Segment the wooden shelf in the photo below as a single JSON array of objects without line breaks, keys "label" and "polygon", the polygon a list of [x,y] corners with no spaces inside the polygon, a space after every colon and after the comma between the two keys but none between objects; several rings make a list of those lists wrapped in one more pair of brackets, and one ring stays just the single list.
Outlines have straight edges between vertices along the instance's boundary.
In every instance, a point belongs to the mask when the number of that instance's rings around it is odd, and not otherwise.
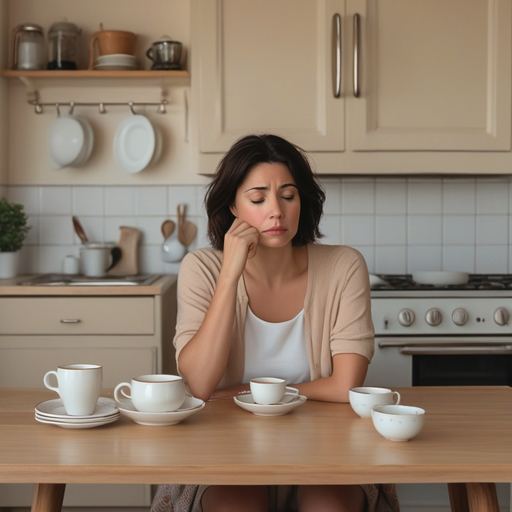
[{"label": "wooden shelf", "polygon": [[18,78],[22,77],[36,79],[81,78],[81,79],[94,78],[161,78],[185,80],[189,80],[190,76],[187,70],[174,70],[170,71],[164,70],[102,70],[46,70],[34,71],[12,70],[2,70],[0,75],[6,78]]}]

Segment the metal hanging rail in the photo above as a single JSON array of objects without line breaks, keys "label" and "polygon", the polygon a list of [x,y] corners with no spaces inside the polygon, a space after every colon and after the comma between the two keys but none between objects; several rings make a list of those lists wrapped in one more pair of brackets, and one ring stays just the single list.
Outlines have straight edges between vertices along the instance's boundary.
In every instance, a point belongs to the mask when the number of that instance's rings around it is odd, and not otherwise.
[{"label": "metal hanging rail", "polygon": [[43,107],[55,107],[57,110],[57,114],[60,115],[60,107],[69,107],[69,115],[71,115],[75,107],[95,107],[99,109],[99,113],[103,114],[107,113],[106,106],[128,106],[133,114],[136,114],[134,107],[139,106],[157,106],[157,114],[164,114],[167,112],[166,107],[169,102],[164,98],[157,102],[91,102],[62,102],[42,103],[37,100],[28,100],[29,104],[33,105],[36,114],[43,114]]}]

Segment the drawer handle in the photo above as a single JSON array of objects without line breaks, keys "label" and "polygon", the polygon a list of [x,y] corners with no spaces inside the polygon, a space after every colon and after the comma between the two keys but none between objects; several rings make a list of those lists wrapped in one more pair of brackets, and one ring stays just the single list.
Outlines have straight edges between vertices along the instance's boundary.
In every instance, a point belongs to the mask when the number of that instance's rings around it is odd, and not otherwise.
[{"label": "drawer handle", "polygon": [[79,319],[61,319],[60,322],[66,324],[74,324],[79,323],[82,321]]}]

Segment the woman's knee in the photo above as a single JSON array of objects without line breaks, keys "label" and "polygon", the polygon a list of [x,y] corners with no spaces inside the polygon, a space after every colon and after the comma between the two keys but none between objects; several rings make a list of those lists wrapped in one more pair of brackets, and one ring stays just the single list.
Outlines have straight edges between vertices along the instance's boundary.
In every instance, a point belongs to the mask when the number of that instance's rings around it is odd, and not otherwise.
[{"label": "woman's knee", "polygon": [[203,494],[201,501],[203,512],[268,512],[268,489],[264,486],[211,486]]}]

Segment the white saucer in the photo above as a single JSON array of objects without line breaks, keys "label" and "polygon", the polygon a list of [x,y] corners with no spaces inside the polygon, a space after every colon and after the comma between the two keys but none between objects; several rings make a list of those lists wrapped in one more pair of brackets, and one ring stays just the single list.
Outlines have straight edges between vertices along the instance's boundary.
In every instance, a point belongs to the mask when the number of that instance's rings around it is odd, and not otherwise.
[{"label": "white saucer", "polygon": [[235,403],[241,408],[259,416],[278,416],[286,414],[303,404],[307,400],[306,396],[286,393],[279,404],[263,405],[255,403],[250,392],[249,394],[233,396]]},{"label": "white saucer", "polygon": [[114,422],[118,420],[121,414],[116,414],[116,415],[105,418],[92,421],[73,422],[54,420],[36,415],[35,419],[39,422],[52,425],[58,426],[63,428],[72,429],[82,429],[91,428],[108,424]]},{"label": "white saucer", "polygon": [[55,399],[42,402],[36,405],[35,409],[37,417],[65,421],[69,420],[92,419],[103,419],[110,416],[114,416],[119,414],[116,404],[112,399],[100,397],[93,413],[94,414],[82,416],[68,415],[66,412],[61,399]]},{"label": "white saucer", "polygon": [[195,413],[204,408],[205,402],[199,399],[193,397],[187,396],[184,403],[177,411],[156,413],[142,412],[136,410],[130,399],[124,399],[121,403],[117,403],[117,406],[122,415],[126,416],[139,424],[149,426],[164,426],[173,425],[178,423]]}]

